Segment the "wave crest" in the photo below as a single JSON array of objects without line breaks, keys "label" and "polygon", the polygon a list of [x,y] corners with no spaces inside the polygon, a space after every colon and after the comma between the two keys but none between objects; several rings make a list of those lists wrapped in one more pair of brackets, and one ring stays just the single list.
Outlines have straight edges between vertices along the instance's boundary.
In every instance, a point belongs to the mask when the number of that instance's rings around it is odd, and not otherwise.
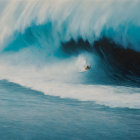
[{"label": "wave crest", "polygon": [[134,50],[140,51],[140,46],[139,48],[140,40],[139,36],[140,34],[140,17],[139,13],[140,1],[136,0],[131,1],[129,0],[106,0],[106,2],[103,0],[76,0],[78,1],[72,0],[45,0],[47,1],[41,0],[24,0],[19,1],[17,0],[13,1],[8,0],[4,1],[0,1],[0,6],[1,4],[0,13],[1,20],[0,25],[1,29],[0,30],[0,38],[1,46],[5,47],[7,43],[7,39],[12,36],[15,32],[19,32],[24,33],[26,29],[30,27],[34,24],[38,26],[50,23],[52,27],[50,32],[52,36],[51,40],[49,36],[47,36],[47,39],[53,41],[54,37],[58,42],[67,41],[71,39],[78,40],[79,37],[84,40],[88,40],[92,44],[96,40],[104,36],[108,37],[112,39],[116,42],[120,44],[125,48],[129,47]]}]

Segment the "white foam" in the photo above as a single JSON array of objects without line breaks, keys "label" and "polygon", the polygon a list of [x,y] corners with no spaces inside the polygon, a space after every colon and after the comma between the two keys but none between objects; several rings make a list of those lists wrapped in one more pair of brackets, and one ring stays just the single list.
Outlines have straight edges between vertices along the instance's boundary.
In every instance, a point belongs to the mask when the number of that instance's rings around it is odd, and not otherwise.
[{"label": "white foam", "polygon": [[[81,79],[82,81],[82,76],[76,71],[78,71],[78,67],[76,67],[77,63],[79,60],[79,58],[74,58],[61,61],[51,64],[53,65],[48,64],[39,67],[38,65],[23,65],[23,62],[16,64],[13,65],[13,60],[9,59],[9,55],[8,60],[11,60],[11,62],[6,59],[6,58],[1,57],[0,64],[0,79],[8,79],[9,81],[17,83],[23,86],[28,87],[35,90],[42,91],[44,94],[54,96],[58,96],[62,98],[70,98],[79,100],[84,101],[93,101],[98,104],[103,105],[105,105],[111,107],[121,107],[136,108],[140,109],[140,89],[136,88],[116,86],[91,85],[88,85],[80,84]],[[2,59],[2,58],[5,60],[4,63]],[[22,56],[21,53],[20,56]]]}]

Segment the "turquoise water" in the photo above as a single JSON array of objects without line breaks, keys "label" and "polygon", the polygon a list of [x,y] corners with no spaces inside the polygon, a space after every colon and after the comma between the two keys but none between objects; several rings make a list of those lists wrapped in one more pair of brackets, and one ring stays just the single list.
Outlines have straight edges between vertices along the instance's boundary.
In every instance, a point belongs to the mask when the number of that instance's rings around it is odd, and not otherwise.
[{"label": "turquoise water", "polygon": [[140,139],[140,110],[135,109],[121,108],[110,108],[103,106],[98,105],[93,102],[85,102],[69,99],[60,99],[59,97],[47,96],[40,92],[34,91],[6,81],[0,81],[0,139],[3,140],[95,140],[103,140],[101,139],[108,140],[110,139],[115,140],[121,139],[124,140]]}]

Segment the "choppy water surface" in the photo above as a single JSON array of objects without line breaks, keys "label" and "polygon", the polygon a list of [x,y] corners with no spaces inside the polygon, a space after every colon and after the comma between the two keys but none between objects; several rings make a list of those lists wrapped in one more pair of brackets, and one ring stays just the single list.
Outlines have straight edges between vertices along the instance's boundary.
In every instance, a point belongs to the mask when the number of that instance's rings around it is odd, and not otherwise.
[{"label": "choppy water surface", "polygon": [[66,140],[64,139],[73,140],[78,140],[109,139],[140,139],[140,122],[139,120],[140,116],[140,110],[136,109],[120,108],[110,108],[103,106],[98,105],[93,102],[87,102],[89,101],[84,102],[75,100],[67,99],[60,99],[59,97],[47,96],[35,91],[27,89],[23,87],[10,83],[1,80],[0,85],[0,135],[2,140],[9,140],[7,139],[13,140],[17,139],[24,140],[39,140],[37,139],[46,140]]}]

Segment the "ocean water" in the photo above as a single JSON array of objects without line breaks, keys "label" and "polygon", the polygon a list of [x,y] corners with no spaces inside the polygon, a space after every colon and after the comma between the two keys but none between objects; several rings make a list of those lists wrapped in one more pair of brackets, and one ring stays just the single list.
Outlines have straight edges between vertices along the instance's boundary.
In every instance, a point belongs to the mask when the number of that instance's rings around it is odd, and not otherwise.
[{"label": "ocean water", "polygon": [[[122,140],[140,140],[140,13],[140,0],[134,0],[67,0],[0,0],[0,140]],[[90,69],[86,71],[84,70],[86,66],[90,66]]]},{"label": "ocean water", "polygon": [[106,107],[102,105],[98,105],[93,102],[87,101],[81,101],[70,99],[62,99],[58,97],[48,96],[44,95],[43,93],[28,89],[13,83],[10,83],[6,81],[1,81],[0,84],[0,130],[0,139],[5,140],[40,140],[52,140],[56,139],[61,140],[82,140],[105,139],[105,140],[112,139],[116,140],[121,139],[140,139],[140,120],[139,122],[140,114],[140,109],[118,108],[112,108]]}]

